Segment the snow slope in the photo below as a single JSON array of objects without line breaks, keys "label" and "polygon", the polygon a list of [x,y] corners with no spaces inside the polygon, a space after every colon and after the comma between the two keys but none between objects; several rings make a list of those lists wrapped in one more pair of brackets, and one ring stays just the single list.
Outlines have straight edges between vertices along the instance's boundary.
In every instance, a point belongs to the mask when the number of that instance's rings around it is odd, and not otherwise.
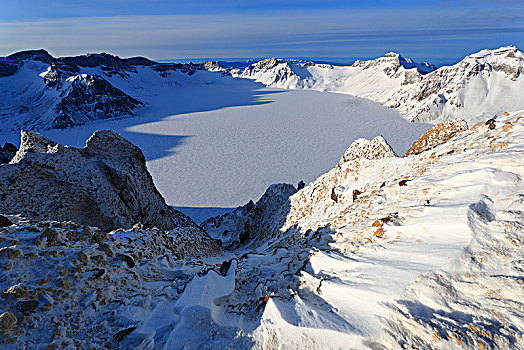
[{"label": "snow slope", "polygon": [[334,66],[322,64],[293,62],[284,60],[268,59],[249,66],[243,70],[231,70],[234,77],[253,79],[268,86],[292,89],[310,89],[345,93],[370,99],[399,111],[410,120],[415,121],[437,122],[450,118],[462,118],[470,121],[501,113],[505,110],[516,110],[524,108],[524,99],[521,93],[524,89],[524,54],[513,45],[493,50],[484,50],[466,57],[457,64],[436,69],[428,64],[417,64],[395,53],[389,53],[382,57],[367,61],[356,61],[352,66]]},{"label": "snow slope", "polygon": [[521,265],[523,232],[522,221],[524,112],[499,119],[494,130],[481,123],[453,137],[450,141],[418,155],[403,158],[389,157],[371,160],[363,158],[343,162],[290,198],[289,203],[264,214],[272,219],[264,229],[265,235],[259,236],[236,254],[244,254],[237,267],[237,288],[229,298],[230,324],[241,325],[252,332],[257,348],[403,348],[453,348],[461,345],[498,348],[521,348],[524,340],[522,277]]}]

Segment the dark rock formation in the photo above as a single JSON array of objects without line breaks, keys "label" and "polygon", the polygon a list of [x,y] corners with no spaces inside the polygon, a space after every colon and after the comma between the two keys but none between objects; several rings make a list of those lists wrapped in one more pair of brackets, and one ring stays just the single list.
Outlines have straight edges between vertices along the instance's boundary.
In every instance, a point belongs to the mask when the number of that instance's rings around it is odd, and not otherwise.
[{"label": "dark rock formation", "polygon": [[99,227],[103,229],[128,228],[139,222],[148,227],[157,227],[163,229],[171,229],[175,227],[174,220],[187,226],[198,227],[191,219],[169,207],[154,185],[152,178],[147,170],[144,156],[140,149],[113,131],[103,130],[94,133],[83,148],[63,146],[35,132],[22,131],[21,146],[11,163],[3,166],[0,178],[0,212],[7,214],[18,214],[31,219],[71,220],[77,223]]},{"label": "dark rock formation", "polygon": [[274,184],[269,187],[261,198],[253,205],[251,201],[246,205],[238,208],[232,212],[216,217],[210,218],[202,223],[201,227],[208,232],[211,236],[222,240],[225,247],[234,247],[240,244],[245,244],[261,238],[267,232],[267,228],[275,223],[284,219],[289,209],[289,197],[298,191],[293,185],[287,184]]},{"label": "dark rock formation", "polygon": [[2,164],[9,163],[16,153],[18,149],[13,144],[9,143],[5,143],[4,147],[0,147],[0,164]]},{"label": "dark rock formation", "polygon": [[56,112],[57,114],[53,121],[53,127],[59,128],[63,128],[85,123],[90,120],[105,119],[117,116],[127,116],[132,115],[135,110],[144,104],[112,86],[107,80],[95,74],[90,76],[86,75],[81,75],[74,77],[69,92],[58,104]]}]

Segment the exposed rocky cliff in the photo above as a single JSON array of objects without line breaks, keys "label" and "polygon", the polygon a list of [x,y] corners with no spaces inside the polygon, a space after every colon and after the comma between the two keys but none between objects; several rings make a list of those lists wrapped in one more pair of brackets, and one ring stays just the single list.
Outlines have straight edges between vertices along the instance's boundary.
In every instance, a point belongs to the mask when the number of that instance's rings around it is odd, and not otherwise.
[{"label": "exposed rocky cliff", "polygon": [[113,131],[103,130],[95,132],[83,148],[63,146],[39,134],[29,131],[22,131],[20,148],[9,164],[2,165],[2,176],[0,176],[0,190],[1,194],[0,212],[7,214],[19,214],[30,219],[69,220],[82,224],[99,227],[103,229],[128,228],[139,222],[148,227],[156,227],[167,230],[175,227],[177,223],[175,217],[183,218],[185,216],[169,207],[155,187],[152,179],[146,167],[145,160],[141,150]]}]

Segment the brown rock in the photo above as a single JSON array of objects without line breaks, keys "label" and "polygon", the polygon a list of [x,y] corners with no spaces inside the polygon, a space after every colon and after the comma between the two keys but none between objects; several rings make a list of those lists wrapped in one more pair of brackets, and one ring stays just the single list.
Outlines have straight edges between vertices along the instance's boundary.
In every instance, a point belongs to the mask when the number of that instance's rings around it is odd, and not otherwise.
[{"label": "brown rock", "polygon": [[33,312],[37,307],[39,303],[38,302],[37,300],[27,300],[19,303],[19,308],[21,312],[26,314],[29,313]]},{"label": "brown rock", "polygon": [[399,182],[399,186],[406,186],[406,185],[409,180],[402,180]]},{"label": "brown rock", "polygon": [[495,129],[495,123],[494,119],[490,119],[486,121],[485,125],[488,125],[488,128],[491,130]]},{"label": "brown rock", "polygon": [[385,234],[385,232],[383,228],[379,227],[373,234],[373,236],[377,237],[378,238],[383,238]]},{"label": "brown rock", "polygon": [[21,254],[20,252],[14,249],[7,247],[5,247],[0,249],[0,258],[2,257],[6,257],[9,259],[14,259],[18,258]]},{"label": "brown rock", "polygon": [[48,246],[56,244],[58,240],[57,232],[55,230],[48,228],[46,228],[42,234],[41,236],[42,240],[44,237],[46,240],[46,245]]},{"label": "brown rock", "polygon": [[372,223],[372,227],[378,227],[383,225],[383,223],[379,220],[377,220]]},{"label": "brown rock", "polygon": [[468,127],[466,121],[459,119],[452,119],[438,124],[427,131],[417,140],[413,143],[409,150],[405,153],[404,157],[418,154],[422,152],[433,148],[436,146],[446,142],[450,139],[457,133],[466,130]]},{"label": "brown rock", "polygon": [[335,190],[333,187],[330,197],[334,202],[338,203],[338,198],[336,192],[335,194]]}]

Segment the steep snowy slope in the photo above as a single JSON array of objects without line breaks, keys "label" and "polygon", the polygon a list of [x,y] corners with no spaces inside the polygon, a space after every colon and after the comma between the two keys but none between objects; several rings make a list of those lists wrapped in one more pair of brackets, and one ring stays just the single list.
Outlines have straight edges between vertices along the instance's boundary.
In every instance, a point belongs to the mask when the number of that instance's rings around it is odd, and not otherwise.
[{"label": "steep snowy slope", "polygon": [[437,122],[445,119],[457,117],[472,121],[508,110],[524,109],[524,99],[520,91],[524,91],[524,54],[513,45],[493,50],[484,50],[466,57],[459,63],[437,69],[428,63],[417,64],[394,53],[389,53],[382,57],[367,61],[357,61],[351,66],[334,66],[310,63],[295,63],[273,59],[268,59],[249,66],[242,71],[234,70],[231,74],[236,77],[253,79],[269,86],[294,89],[302,88],[346,93],[367,98],[398,110],[410,120],[415,121]]},{"label": "steep snowy slope", "polygon": [[[477,124],[448,138],[449,133],[429,131],[437,147],[398,159],[383,137],[355,141],[332,170],[297,192],[292,185],[272,185],[260,200],[223,217],[207,221],[205,225],[215,237],[223,236],[232,249],[220,252],[214,242],[198,228],[177,226],[170,231],[140,226],[108,232],[70,222],[30,221],[14,216],[0,216],[0,288],[4,301],[0,306],[0,338],[5,348],[112,348],[119,349],[248,348],[265,349],[288,348],[330,349],[345,348],[522,348],[524,342],[522,266],[523,232],[524,115],[522,111]],[[232,229],[224,235],[221,229]]]}]

